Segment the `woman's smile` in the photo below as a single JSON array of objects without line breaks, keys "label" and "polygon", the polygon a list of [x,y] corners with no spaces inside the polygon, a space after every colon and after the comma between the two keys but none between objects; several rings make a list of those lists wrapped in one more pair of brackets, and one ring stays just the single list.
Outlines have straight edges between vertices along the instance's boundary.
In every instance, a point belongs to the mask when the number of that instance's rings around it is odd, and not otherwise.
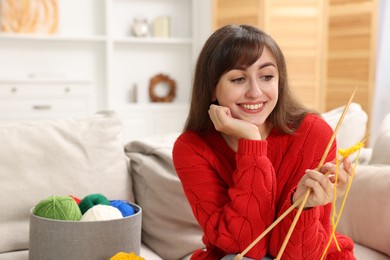
[{"label": "woman's smile", "polygon": [[264,109],[265,103],[266,102],[263,102],[259,103],[242,103],[237,105],[240,106],[244,112],[252,113],[256,113],[260,112]]}]

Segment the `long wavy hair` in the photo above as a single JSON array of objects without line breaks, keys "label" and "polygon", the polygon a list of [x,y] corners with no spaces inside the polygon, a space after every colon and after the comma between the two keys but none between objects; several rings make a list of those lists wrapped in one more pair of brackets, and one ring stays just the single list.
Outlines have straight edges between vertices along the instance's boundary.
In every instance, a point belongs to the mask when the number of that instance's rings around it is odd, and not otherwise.
[{"label": "long wavy hair", "polygon": [[199,55],[195,69],[192,88],[190,108],[186,123],[184,127],[184,131],[191,130],[198,132],[206,131],[215,128],[208,114],[208,110],[213,98],[218,81],[223,74],[236,67],[248,67],[257,61],[260,57],[265,47],[271,52],[276,61],[279,75],[278,90],[278,101],[276,106],[267,119],[275,128],[284,133],[292,133],[298,128],[306,114],[315,112],[308,109],[295,98],[288,84],[286,64],[284,56],[279,46],[269,35],[255,27],[247,25],[227,25],[214,32],[208,39],[204,45]]}]

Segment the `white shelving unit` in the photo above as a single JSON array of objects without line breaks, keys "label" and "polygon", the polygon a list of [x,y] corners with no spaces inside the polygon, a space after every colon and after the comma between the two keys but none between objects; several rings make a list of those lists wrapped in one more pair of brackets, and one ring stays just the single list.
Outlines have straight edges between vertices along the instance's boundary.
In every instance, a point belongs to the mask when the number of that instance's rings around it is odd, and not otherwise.
[{"label": "white shelving unit", "polygon": [[[211,0],[59,0],[59,29],[57,34],[51,35],[0,33],[0,78],[9,77],[20,79],[32,77],[71,81],[75,79],[91,82],[92,88],[91,94],[93,102],[90,108],[92,113],[98,110],[113,109],[121,113],[126,125],[136,127],[135,123],[139,117],[149,118],[157,113],[160,119],[166,117],[170,127],[157,126],[145,131],[147,124],[138,126],[140,135],[133,138],[138,138],[144,135],[159,133],[161,129],[180,130],[184,120],[177,120],[176,127],[172,127],[171,117],[182,118],[187,111],[193,68],[197,54],[211,30]],[[177,96],[171,104],[156,104],[149,101],[148,87],[150,78],[161,73],[166,74],[177,82]],[[171,23],[171,36],[166,38],[158,38],[151,35],[144,37],[132,36],[131,29],[135,18],[144,17],[151,25],[154,18],[169,15]]]}]

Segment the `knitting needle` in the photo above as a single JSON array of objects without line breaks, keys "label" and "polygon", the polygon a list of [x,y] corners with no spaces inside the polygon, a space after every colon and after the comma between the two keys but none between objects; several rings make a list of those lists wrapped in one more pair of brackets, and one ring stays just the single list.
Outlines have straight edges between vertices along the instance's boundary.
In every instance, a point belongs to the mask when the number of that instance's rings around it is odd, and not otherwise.
[{"label": "knitting needle", "polygon": [[[304,195],[303,195],[292,205],[281,215],[265,230],[244,250],[239,254],[235,255],[235,260],[242,260],[246,253],[250,251],[253,247],[255,245],[267,234],[282,220],[294,209],[303,201],[304,197]],[[363,143],[368,139],[369,135],[370,134],[366,134],[359,142]],[[343,157],[339,160],[341,165],[347,157]],[[328,171],[324,174],[327,176],[331,173]]]},{"label": "knitting needle", "polygon": [[[345,116],[356,93],[357,89],[357,87],[355,87],[355,89],[352,94],[348,102],[343,111],[341,116],[331,137],[329,141],[325,151],[317,168],[318,171],[321,167],[322,167],[331,147],[332,144],[338,132],[342,122],[343,121]],[[280,260],[281,257],[284,251],[298,220],[307,201],[311,191],[311,189],[307,189],[307,190],[304,196],[304,200],[303,200],[293,221],[282,245],[276,258],[276,260]]]},{"label": "knitting needle", "polygon": [[[268,233],[286,216],[295,208],[296,208],[299,203],[305,199],[305,194],[302,196],[280,216],[262,233],[243,251],[239,254],[236,255],[235,260],[242,260],[245,254],[256,244]],[[357,90],[357,87],[356,87],[346,107],[345,108],[333,133],[323,156],[323,158],[320,163],[321,167],[317,167],[318,171],[321,168],[324,161],[328,153],[338,131],[342,121],[344,119],[346,112],[348,109]],[[362,143],[367,137],[366,135],[366,137],[362,139]],[[307,196],[310,194],[310,189],[308,189],[309,193]],[[329,175],[329,172],[325,173]],[[307,198],[306,199],[307,202]]]},{"label": "knitting needle", "polygon": [[252,247],[256,244],[270,231],[286,216],[303,201],[304,197],[305,196],[302,196],[288,209],[275,221],[259,236],[243,251],[235,256],[235,260],[242,260],[244,256],[248,251],[252,249]]}]

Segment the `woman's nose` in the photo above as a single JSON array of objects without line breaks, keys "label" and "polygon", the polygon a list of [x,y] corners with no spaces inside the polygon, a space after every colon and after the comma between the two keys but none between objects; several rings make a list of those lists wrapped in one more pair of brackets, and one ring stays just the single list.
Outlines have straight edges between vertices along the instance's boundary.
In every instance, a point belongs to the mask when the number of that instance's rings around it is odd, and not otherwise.
[{"label": "woman's nose", "polygon": [[248,88],[246,95],[249,97],[256,98],[260,96],[261,96],[262,93],[260,85],[258,81],[254,79],[250,80]]}]

